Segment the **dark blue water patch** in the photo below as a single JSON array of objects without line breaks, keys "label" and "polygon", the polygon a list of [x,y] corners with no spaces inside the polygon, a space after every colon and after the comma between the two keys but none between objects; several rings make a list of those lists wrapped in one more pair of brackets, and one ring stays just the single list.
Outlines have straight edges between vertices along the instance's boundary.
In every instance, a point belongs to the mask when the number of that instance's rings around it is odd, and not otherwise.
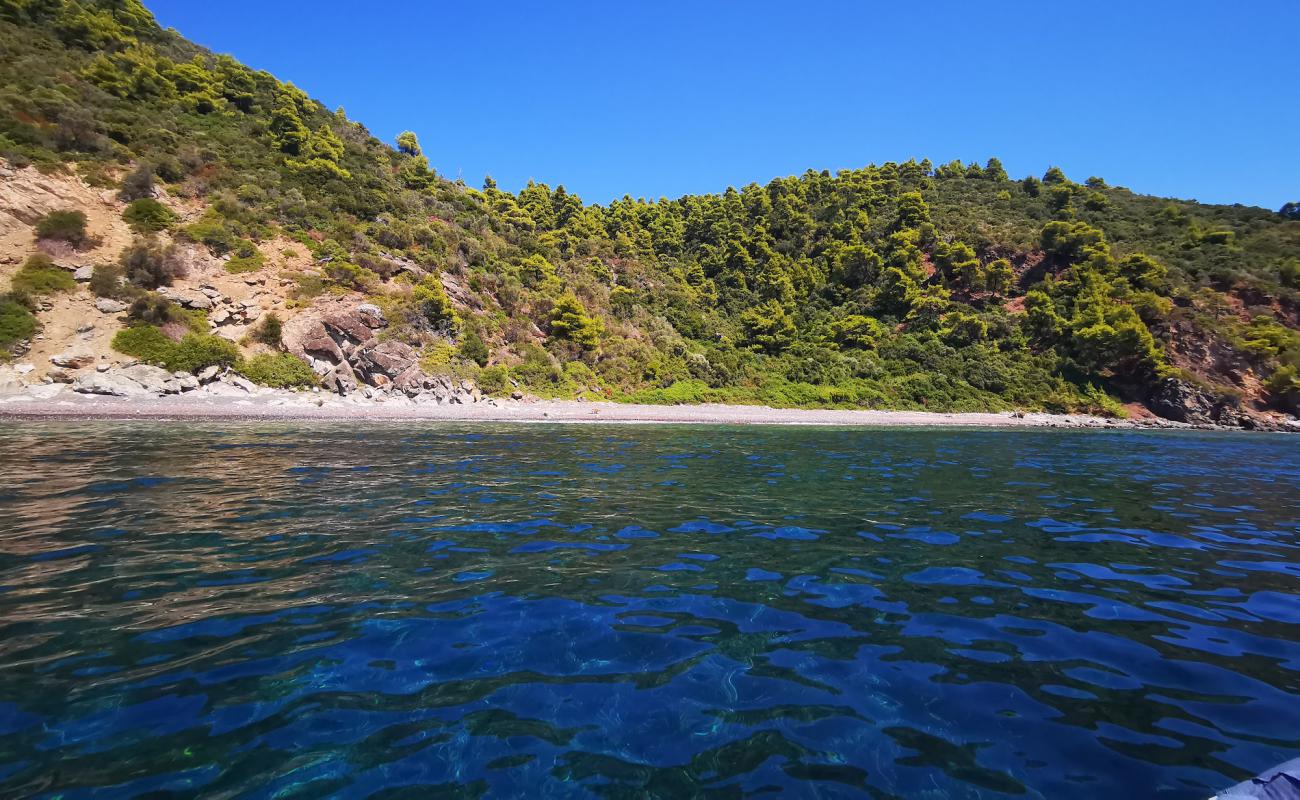
[{"label": "dark blue water patch", "polygon": [[163,796],[642,796],[1113,797],[1198,798],[1300,752],[1300,570],[1300,458],[1287,438],[1113,432],[485,426],[79,425],[1,429],[0,556],[0,796],[91,797]]},{"label": "dark blue water patch", "polygon": [[45,552],[38,553],[31,556],[31,561],[41,562],[69,558],[100,550],[101,546],[97,544],[83,544]]},{"label": "dark blue water patch", "polygon": [[548,552],[559,550],[581,550],[594,553],[611,552],[627,549],[630,545],[598,542],[567,542],[545,541],[531,541],[514,547],[508,552],[515,553],[525,553]]}]

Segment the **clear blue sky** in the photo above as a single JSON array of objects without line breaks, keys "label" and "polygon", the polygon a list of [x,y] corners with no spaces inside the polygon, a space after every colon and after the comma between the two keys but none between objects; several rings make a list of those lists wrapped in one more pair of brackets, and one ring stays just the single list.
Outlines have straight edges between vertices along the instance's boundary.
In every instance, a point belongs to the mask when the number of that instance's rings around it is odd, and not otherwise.
[{"label": "clear blue sky", "polygon": [[1069,2],[866,2],[675,0],[360,3],[353,0],[221,0],[145,0],[164,26],[296,84],[331,107],[340,106],[384,140],[412,128],[438,172],[476,186],[489,173],[505,188],[517,189],[529,179],[564,185],[594,203],[621,196],[676,197],[805,171],[928,157],[935,162],[1000,158],[1015,178],[1058,164],[1076,181],[1094,174],[1144,193],[1275,207],[1300,197],[1300,79],[1300,4],[1294,0]]}]

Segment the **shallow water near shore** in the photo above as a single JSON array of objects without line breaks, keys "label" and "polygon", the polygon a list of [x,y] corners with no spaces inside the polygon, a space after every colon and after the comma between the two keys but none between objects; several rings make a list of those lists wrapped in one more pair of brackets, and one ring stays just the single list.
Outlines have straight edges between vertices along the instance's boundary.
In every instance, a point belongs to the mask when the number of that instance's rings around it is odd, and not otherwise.
[{"label": "shallow water near shore", "polygon": [[1300,450],[1289,436],[1113,431],[526,425],[79,422],[0,425],[0,797],[630,797],[733,796],[965,798],[1200,797],[1300,753]]}]

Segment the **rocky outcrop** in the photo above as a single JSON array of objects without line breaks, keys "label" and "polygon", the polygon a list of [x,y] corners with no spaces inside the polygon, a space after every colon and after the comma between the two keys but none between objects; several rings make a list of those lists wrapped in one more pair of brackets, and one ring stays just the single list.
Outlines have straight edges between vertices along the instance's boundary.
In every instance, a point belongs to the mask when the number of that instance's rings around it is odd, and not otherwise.
[{"label": "rocky outcrop", "polygon": [[1165,418],[1192,424],[1217,424],[1227,409],[1236,407],[1236,401],[1227,398],[1217,397],[1185,380],[1171,377],[1163,380],[1151,393],[1148,399],[1148,406],[1155,413]]},{"label": "rocky outcrop", "polygon": [[87,193],[79,184],[44,175],[34,169],[14,169],[0,161],[0,234],[21,226],[35,225],[45,214],[58,209],[76,207],[85,201]]},{"label": "rocky outcrop", "polygon": [[363,303],[352,306],[333,307],[318,315],[308,314],[300,315],[285,326],[284,339],[288,350],[310,364],[321,378],[322,388],[345,396],[361,389],[364,397],[379,397],[386,393],[395,393],[424,402],[475,402],[483,397],[473,382],[428,375],[420,368],[418,352],[408,344],[394,339],[382,339],[379,334],[389,325],[381,309],[373,304]]},{"label": "rocky outcrop", "polygon": [[1199,426],[1216,426],[1242,428],[1249,430],[1275,430],[1290,429],[1284,421],[1263,413],[1254,413],[1243,407],[1239,399],[1233,396],[1214,394],[1185,380],[1171,377],[1163,380],[1149,395],[1147,405],[1156,414],[1167,419]]},{"label": "rocky outcrop", "polygon": [[371,339],[355,348],[349,360],[354,372],[368,384],[374,386],[397,385],[400,377],[403,386],[410,385],[412,381],[418,386],[423,377],[418,365],[418,353],[410,346],[402,342],[390,340],[381,342],[376,339]]}]

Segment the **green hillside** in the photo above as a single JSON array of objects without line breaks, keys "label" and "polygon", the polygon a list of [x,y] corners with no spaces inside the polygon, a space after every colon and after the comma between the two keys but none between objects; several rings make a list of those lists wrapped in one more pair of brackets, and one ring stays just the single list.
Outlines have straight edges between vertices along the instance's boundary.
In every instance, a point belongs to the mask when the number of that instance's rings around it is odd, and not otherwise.
[{"label": "green hillside", "polygon": [[[352,291],[371,296],[401,322],[393,334],[420,348],[429,367],[474,378],[486,391],[674,402],[725,401],[796,405],[952,410],[1047,409],[1120,413],[1120,403],[1191,394],[1251,409],[1300,410],[1300,210],[1208,205],[1139,195],[1096,177],[1067,176],[1053,168],[1041,177],[1009,178],[996,158],[981,164],[890,163],[834,173],[811,172],[707,195],[593,205],[560,187],[533,184],[513,195],[488,180],[480,190],[435,175],[413,134],[389,146],[291,85],[165,32],[136,0],[0,0],[0,156],[16,166],[75,171],[91,183],[144,196],[150,181],[209,205],[205,218],[170,233],[257,264],[260,244],[281,232],[310,247],[320,270],[296,288],[301,302]],[[0,311],[14,318],[25,299],[16,295]]]}]

